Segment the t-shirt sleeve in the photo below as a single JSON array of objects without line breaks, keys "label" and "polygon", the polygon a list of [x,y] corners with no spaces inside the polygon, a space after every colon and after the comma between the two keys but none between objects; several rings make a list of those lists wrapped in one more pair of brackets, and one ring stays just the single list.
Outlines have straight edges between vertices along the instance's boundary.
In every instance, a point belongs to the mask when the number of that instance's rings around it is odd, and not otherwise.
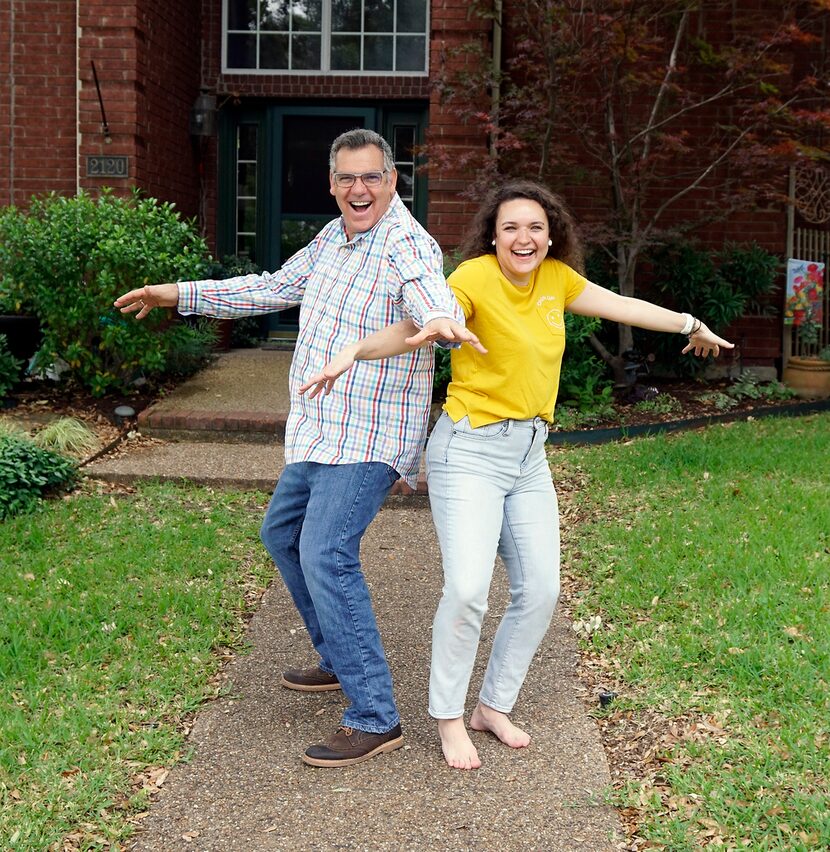
[{"label": "t-shirt sleeve", "polygon": [[565,306],[568,305],[581,294],[589,282],[585,278],[570,267],[563,263],[561,266],[565,275]]},{"label": "t-shirt sleeve", "polygon": [[477,289],[476,284],[484,273],[474,261],[461,264],[448,278],[447,281],[464,313],[465,319],[469,320],[475,312],[473,296]]}]

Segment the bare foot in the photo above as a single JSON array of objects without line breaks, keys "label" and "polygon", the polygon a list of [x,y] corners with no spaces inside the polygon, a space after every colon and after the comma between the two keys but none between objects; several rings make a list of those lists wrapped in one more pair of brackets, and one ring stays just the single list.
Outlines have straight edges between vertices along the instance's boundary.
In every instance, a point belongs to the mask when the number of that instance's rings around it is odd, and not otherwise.
[{"label": "bare foot", "polygon": [[480,768],[481,763],[476,750],[466,730],[463,717],[452,719],[438,719],[438,728],[442,746],[442,750],[446,761],[450,767],[467,770]]},{"label": "bare foot", "polygon": [[530,742],[530,735],[513,724],[507,715],[479,702],[471,715],[470,726],[474,730],[491,732],[503,743],[513,748],[522,748],[528,746]]}]

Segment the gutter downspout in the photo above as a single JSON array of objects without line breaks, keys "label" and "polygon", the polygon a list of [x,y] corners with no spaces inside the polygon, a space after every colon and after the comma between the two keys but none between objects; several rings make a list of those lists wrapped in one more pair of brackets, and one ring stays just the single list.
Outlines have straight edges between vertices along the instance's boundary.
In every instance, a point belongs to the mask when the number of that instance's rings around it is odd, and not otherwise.
[{"label": "gutter downspout", "polygon": [[9,83],[10,106],[9,112],[9,205],[15,205],[15,116],[16,94],[15,60],[14,51],[15,25],[15,5],[13,1],[9,5],[10,11],[8,49],[9,62],[10,66]]},{"label": "gutter downspout", "polygon": [[[500,106],[500,82],[502,63],[502,32],[503,10],[503,0],[494,0],[494,10],[492,40],[492,65],[494,79],[491,96],[491,118],[494,126],[498,126],[498,114]],[[490,137],[490,154],[494,159],[497,151],[496,140],[496,132],[491,132]]]},{"label": "gutter downspout", "polygon": [[76,129],[76,196],[81,192],[81,172],[80,159],[81,141],[80,118],[80,100],[82,85],[80,74],[80,42],[81,38],[80,15],[80,0],[76,0],[76,90],[75,107]]}]

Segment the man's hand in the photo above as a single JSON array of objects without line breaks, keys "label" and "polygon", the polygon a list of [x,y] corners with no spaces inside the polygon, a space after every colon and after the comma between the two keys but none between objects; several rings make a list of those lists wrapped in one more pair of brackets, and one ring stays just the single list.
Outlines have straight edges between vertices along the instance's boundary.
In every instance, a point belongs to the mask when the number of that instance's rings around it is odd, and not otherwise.
[{"label": "man's hand", "polygon": [[355,362],[359,344],[353,344],[346,347],[334,356],[324,367],[321,372],[312,377],[299,388],[299,393],[303,394],[308,390],[313,389],[309,396],[311,400],[323,391],[325,396],[330,393],[337,378],[351,368]]},{"label": "man's hand", "polygon": [[178,287],[174,282],[157,285],[148,285],[142,288],[132,290],[121,296],[114,302],[114,306],[120,309],[121,313],[137,313],[136,319],[143,319],[154,307],[175,307],[178,303],[179,294]]},{"label": "man's hand", "polygon": [[418,333],[406,338],[405,342],[414,348],[436,341],[468,343],[482,354],[486,354],[487,350],[480,342],[476,335],[471,332],[463,325],[449,318],[440,317],[432,320],[425,324]]},{"label": "man's hand", "polygon": [[719,354],[720,348],[733,349],[735,345],[713,333],[705,324],[701,323],[700,327],[694,334],[690,335],[688,344],[683,348],[682,353],[685,354],[693,350],[696,356],[707,357],[711,352],[716,358]]}]

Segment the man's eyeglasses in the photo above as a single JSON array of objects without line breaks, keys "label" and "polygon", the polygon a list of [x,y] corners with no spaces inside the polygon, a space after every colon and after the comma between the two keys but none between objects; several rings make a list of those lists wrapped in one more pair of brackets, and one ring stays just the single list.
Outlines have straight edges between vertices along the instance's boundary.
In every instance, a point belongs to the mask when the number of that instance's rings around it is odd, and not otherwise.
[{"label": "man's eyeglasses", "polygon": [[370,188],[378,187],[382,182],[383,176],[389,172],[385,171],[379,171],[367,172],[362,174],[342,173],[333,173],[333,180],[336,186],[342,188],[351,188],[359,178],[365,187]]}]

